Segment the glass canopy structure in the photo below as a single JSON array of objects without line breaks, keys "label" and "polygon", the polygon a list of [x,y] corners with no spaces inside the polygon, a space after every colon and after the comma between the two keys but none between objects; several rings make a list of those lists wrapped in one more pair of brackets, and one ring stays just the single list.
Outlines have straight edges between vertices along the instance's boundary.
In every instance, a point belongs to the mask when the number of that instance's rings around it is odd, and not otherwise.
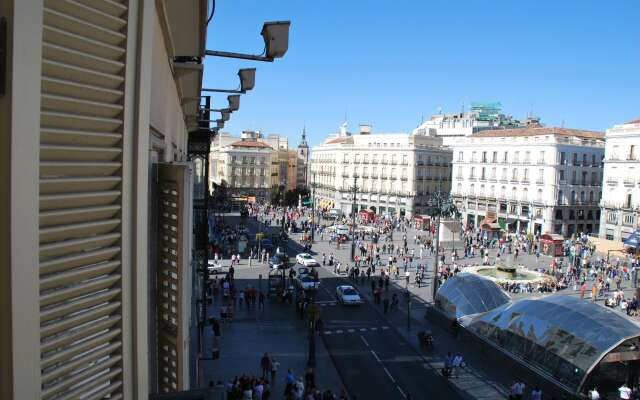
[{"label": "glass canopy structure", "polygon": [[492,281],[479,275],[467,273],[459,273],[454,277],[447,280],[438,291],[436,297],[436,305],[449,319],[457,319],[464,316],[485,312],[496,308],[510,301],[509,296],[497,285]]},{"label": "glass canopy structure", "polygon": [[[640,326],[616,312],[591,302],[563,294],[534,299],[524,299],[505,303],[490,311],[461,318],[461,323],[464,328],[555,383],[575,394],[584,393],[595,385],[601,390],[614,390],[624,382],[637,382],[640,357]],[[467,308],[468,298],[461,303],[464,307],[454,308],[455,312],[473,310],[484,307],[486,303],[474,309]],[[482,292],[490,294],[491,305],[495,303],[494,295],[489,289]]]}]

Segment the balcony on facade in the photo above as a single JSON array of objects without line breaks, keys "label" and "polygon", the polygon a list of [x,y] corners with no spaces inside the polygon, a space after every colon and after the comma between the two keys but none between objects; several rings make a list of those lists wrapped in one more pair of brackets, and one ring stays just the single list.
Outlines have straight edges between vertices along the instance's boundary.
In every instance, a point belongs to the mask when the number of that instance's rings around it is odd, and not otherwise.
[{"label": "balcony on facade", "polygon": [[536,185],[544,185],[544,180],[542,179],[536,179]]}]

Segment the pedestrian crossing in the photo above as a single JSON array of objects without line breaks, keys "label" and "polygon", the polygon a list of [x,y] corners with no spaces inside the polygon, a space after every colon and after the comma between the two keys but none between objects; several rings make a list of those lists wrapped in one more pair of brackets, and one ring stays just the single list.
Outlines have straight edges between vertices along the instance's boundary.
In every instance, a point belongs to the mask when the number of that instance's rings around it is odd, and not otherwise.
[{"label": "pedestrian crossing", "polygon": [[324,330],[323,333],[325,335],[331,335],[350,334],[357,333],[370,332],[385,331],[391,328],[387,326],[382,326],[380,327],[373,327],[351,328],[347,328],[328,330]]}]

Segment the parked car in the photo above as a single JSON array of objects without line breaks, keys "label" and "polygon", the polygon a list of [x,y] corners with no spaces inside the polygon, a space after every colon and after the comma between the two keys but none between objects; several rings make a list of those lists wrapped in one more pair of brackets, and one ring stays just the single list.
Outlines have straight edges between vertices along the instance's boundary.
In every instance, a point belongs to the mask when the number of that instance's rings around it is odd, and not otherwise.
[{"label": "parked car", "polygon": [[310,254],[306,253],[301,253],[296,256],[296,262],[301,265],[306,266],[313,266],[318,265],[318,263]]},{"label": "parked car", "polygon": [[339,302],[344,305],[359,305],[363,303],[363,301],[361,297],[354,287],[349,285],[341,285],[336,288],[336,297]]},{"label": "parked car", "polygon": [[285,255],[281,253],[275,253],[269,260],[269,264],[270,268],[275,269],[283,269],[288,267],[288,257]]},{"label": "parked car", "polygon": [[318,289],[320,283],[319,280],[315,280],[313,276],[306,274],[307,275],[302,275],[297,277],[295,281],[296,286],[304,290],[317,289]]}]

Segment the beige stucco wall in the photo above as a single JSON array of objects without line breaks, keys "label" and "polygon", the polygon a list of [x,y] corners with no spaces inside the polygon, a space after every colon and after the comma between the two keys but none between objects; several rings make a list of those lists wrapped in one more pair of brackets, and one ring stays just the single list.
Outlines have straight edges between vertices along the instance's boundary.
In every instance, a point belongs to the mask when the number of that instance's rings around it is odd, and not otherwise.
[{"label": "beige stucco wall", "polygon": [[[179,97],[163,35],[159,17],[156,12],[153,28],[153,41],[151,71],[150,122],[151,126],[164,135],[165,143],[164,161],[173,161],[173,147],[177,150],[178,154],[184,155],[186,147],[187,133]],[[179,156],[179,160],[184,159]]]}]

